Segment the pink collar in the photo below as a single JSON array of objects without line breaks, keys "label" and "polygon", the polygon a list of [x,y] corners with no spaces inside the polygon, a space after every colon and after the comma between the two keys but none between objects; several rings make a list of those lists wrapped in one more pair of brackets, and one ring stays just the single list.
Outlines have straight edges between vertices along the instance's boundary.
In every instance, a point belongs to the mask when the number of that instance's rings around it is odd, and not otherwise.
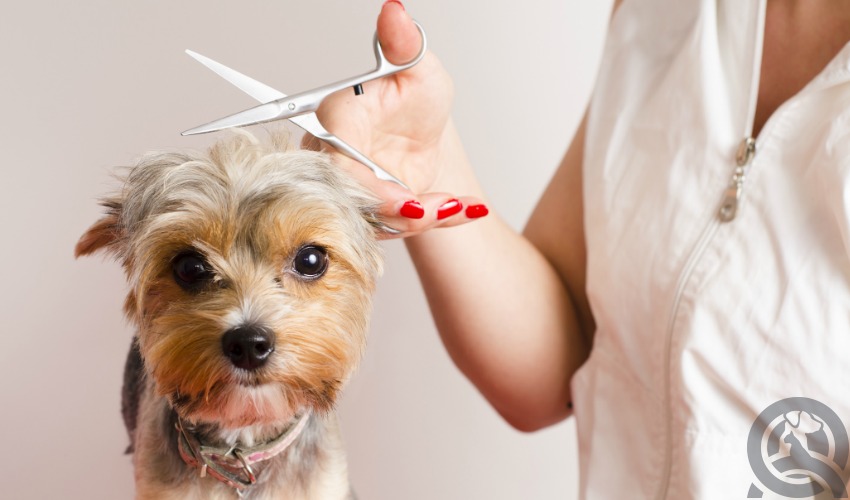
[{"label": "pink collar", "polygon": [[256,474],[251,466],[255,464],[275,457],[288,448],[299,437],[312,413],[308,410],[301,415],[297,421],[276,438],[252,447],[244,448],[236,446],[229,447],[215,447],[204,445],[196,434],[177,417],[176,427],[178,431],[178,450],[186,465],[200,469],[200,476],[205,477],[207,472],[216,479],[240,492],[254,484],[257,480]]}]

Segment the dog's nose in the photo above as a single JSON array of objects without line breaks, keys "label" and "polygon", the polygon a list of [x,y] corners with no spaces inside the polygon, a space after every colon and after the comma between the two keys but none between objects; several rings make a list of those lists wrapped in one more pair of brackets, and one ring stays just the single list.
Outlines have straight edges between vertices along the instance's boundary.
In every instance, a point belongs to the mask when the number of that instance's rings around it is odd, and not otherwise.
[{"label": "dog's nose", "polygon": [[222,348],[224,353],[236,367],[248,370],[253,370],[263,366],[274,350],[274,336],[266,329],[253,326],[244,326],[228,330],[222,337]]}]

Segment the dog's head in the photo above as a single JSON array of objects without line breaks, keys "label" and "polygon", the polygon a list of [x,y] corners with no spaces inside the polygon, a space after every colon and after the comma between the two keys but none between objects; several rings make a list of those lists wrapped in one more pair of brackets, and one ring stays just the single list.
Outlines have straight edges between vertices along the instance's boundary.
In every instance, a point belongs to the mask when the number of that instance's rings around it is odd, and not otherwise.
[{"label": "dog's head", "polygon": [[373,287],[382,264],[374,227],[376,201],[320,153],[287,150],[279,145],[264,145],[246,132],[240,132],[211,148],[207,154],[148,154],[129,170],[120,193],[103,201],[108,213],[84,234],[75,248],[78,256],[104,250],[114,255],[124,266],[130,287],[124,311],[138,327],[138,342],[147,371],[181,416],[189,422],[214,423],[226,428],[275,423],[289,418],[301,409],[328,410],[359,360],[364,346]]}]

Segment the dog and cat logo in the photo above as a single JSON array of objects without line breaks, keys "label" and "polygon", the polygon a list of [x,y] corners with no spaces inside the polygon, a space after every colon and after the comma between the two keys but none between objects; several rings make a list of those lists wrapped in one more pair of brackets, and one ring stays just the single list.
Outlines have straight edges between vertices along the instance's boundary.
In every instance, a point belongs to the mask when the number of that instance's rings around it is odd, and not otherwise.
[{"label": "dog and cat logo", "polygon": [[848,498],[846,483],[850,475],[848,464],[850,445],[846,428],[836,413],[821,401],[803,397],[792,397],[773,403],[760,413],[751,427],[747,444],[748,460],[757,479],[750,486],[747,498],[763,498],[766,489],[782,498]]}]

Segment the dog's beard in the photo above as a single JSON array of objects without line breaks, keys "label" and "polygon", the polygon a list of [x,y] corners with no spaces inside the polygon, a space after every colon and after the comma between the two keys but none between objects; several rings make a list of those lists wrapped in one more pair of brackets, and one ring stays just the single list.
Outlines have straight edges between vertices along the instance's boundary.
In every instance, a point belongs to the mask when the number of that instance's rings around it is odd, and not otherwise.
[{"label": "dog's beard", "polygon": [[[193,393],[179,387],[175,389],[156,383],[158,392],[166,396],[178,415],[189,423],[214,425],[219,428],[230,429],[252,426],[273,426],[290,421],[296,415],[308,409],[318,413],[332,410],[336,397],[342,384],[341,380],[311,381],[296,378],[286,374],[278,374],[278,380],[258,374],[244,374],[238,373],[208,384],[203,391]],[[251,383],[245,383],[245,379],[251,379]]]},{"label": "dog's beard", "polygon": [[285,388],[274,384],[264,384],[250,387],[239,384],[217,384],[209,392],[192,397],[176,393],[169,394],[169,399],[177,414],[187,422],[194,425],[203,424],[226,430],[257,426],[277,426],[289,422],[300,412],[304,405],[288,395]]}]

